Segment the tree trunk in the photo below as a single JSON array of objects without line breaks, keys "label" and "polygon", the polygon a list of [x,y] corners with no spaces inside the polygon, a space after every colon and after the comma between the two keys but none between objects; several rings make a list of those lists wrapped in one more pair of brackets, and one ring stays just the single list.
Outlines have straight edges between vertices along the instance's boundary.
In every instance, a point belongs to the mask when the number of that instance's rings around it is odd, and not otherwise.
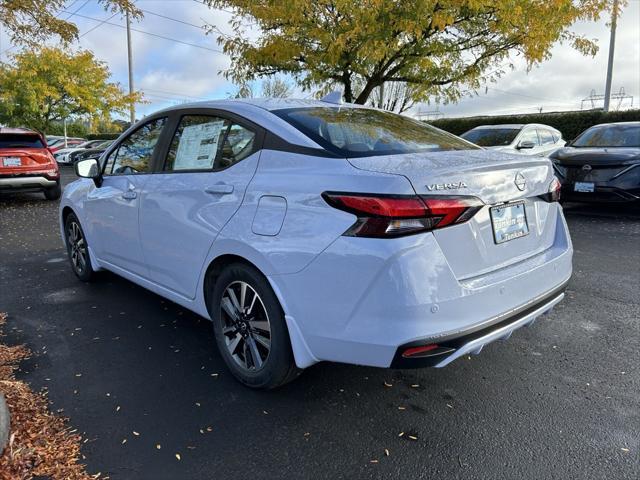
[{"label": "tree trunk", "polygon": [[343,95],[346,103],[353,103],[353,94],[351,81],[351,77],[348,71],[344,71],[342,75],[342,82],[344,86],[344,90]]},{"label": "tree trunk", "polygon": [[364,105],[370,96],[373,91],[379,84],[378,82],[374,82],[373,80],[369,80],[362,91],[355,100],[354,103]]}]

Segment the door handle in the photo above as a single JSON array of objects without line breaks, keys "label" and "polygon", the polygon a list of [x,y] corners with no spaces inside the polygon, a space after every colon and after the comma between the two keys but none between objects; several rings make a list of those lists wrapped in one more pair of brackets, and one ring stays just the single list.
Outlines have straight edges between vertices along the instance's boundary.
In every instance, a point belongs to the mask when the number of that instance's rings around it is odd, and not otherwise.
[{"label": "door handle", "polygon": [[128,200],[132,200],[137,198],[137,194],[136,192],[132,190],[128,190],[122,194],[122,198]]},{"label": "door handle", "polygon": [[231,194],[234,190],[234,186],[230,184],[226,184],[220,183],[222,184],[217,184],[206,187],[204,191],[209,194],[216,195],[220,195]]}]

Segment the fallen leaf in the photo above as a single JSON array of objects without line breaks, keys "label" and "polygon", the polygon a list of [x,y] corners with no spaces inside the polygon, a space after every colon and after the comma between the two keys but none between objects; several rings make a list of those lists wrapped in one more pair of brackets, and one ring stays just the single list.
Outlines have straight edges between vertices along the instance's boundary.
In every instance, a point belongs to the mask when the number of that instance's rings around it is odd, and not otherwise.
[{"label": "fallen leaf", "polygon": [[157,444],[156,447],[159,451],[161,449],[161,445],[159,444]]},{"label": "fallen leaf", "polygon": [[415,436],[409,435],[408,438],[410,438],[412,440],[417,440],[417,437]]},{"label": "fallen leaf", "polygon": [[389,388],[393,386],[392,384],[388,383],[385,381],[384,384],[384,386]]},{"label": "fallen leaf", "polygon": [[374,460],[370,460],[370,463],[376,464],[380,462],[376,459],[372,459]]},{"label": "fallen leaf", "polygon": [[385,456],[389,456],[390,454],[389,450],[385,448],[385,450],[384,448]]},{"label": "fallen leaf", "polygon": [[401,437],[404,436],[404,432],[402,432],[397,436]]},{"label": "fallen leaf", "polygon": [[140,434],[138,432],[134,431],[132,432],[135,436],[139,436]]},{"label": "fallen leaf", "polygon": [[180,454],[176,453],[175,456],[178,461],[182,460],[181,459],[181,458]]}]

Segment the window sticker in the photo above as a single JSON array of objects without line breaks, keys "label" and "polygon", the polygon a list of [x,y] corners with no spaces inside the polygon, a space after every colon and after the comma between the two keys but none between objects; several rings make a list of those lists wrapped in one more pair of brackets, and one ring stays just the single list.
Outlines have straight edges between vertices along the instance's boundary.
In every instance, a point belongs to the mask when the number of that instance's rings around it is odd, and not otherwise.
[{"label": "window sticker", "polygon": [[212,168],[215,159],[222,130],[225,126],[224,120],[218,120],[216,121],[188,126],[184,128],[181,134],[178,148],[173,167],[174,170],[198,169],[207,169]]}]

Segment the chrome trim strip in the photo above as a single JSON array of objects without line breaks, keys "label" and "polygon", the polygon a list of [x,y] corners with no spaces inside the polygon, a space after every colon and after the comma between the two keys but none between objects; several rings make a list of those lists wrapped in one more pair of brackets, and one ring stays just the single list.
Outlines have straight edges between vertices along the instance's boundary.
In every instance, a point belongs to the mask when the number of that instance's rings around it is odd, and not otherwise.
[{"label": "chrome trim strip", "polygon": [[452,354],[434,366],[438,368],[444,367],[456,359],[468,354],[479,354],[484,346],[494,341],[509,338],[514,331],[524,326],[532,323],[541,315],[548,312],[564,298],[565,294],[561,293],[549,301],[532,312],[514,322],[504,326],[491,332],[486,335],[473,340],[463,345]]}]

